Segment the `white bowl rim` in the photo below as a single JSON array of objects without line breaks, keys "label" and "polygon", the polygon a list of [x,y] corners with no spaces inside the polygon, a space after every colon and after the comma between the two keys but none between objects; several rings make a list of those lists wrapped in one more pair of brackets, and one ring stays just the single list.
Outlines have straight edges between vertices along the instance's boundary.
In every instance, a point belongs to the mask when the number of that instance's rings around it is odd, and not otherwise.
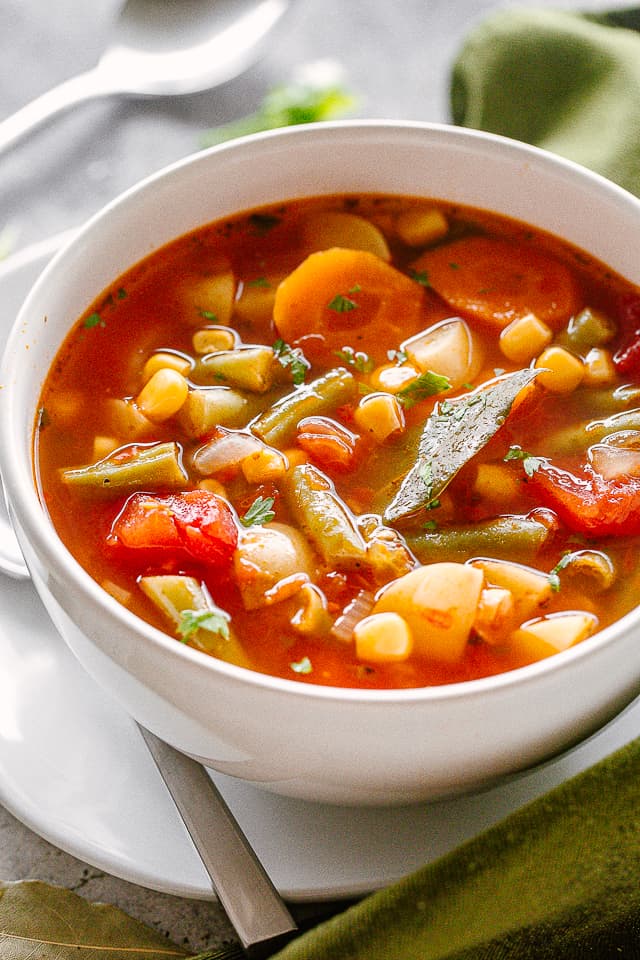
[{"label": "white bowl rim", "polygon": [[[615,634],[640,619],[640,607],[634,609],[590,638],[565,651],[523,667],[482,678],[434,686],[385,689],[368,689],[326,686],[306,681],[276,677],[220,660],[183,644],[134,615],[105,591],[80,565],[59,538],[52,524],[39,522],[45,512],[33,482],[24,485],[21,478],[12,484],[12,493],[30,540],[38,543],[39,551],[47,562],[54,565],[67,583],[72,583],[107,615],[135,632],[149,644],[159,645],[172,657],[189,661],[198,669],[224,675],[239,682],[290,696],[345,703],[360,703],[364,706],[481,698],[508,688],[529,686],[546,673],[560,673],[593,656],[598,649],[612,641]],[[608,179],[570,160],[523,142],[483,131],[433,122],[387,119],[358,119],[319,122],[260,132],[222,143],[180,159],[137,182],[105,205],[85,222],[63,245],[47,265],[27,296],[8,337],[0,373],[0,384],[10,381],[7,360],[32,301],[49,279],[105,217],[137,195],[152,188],[156,183],[192,164],[205,163],[211,155],[240,150],[273,139],[296,139],[343,130],[365,136],[378,132],[428,133],[458,140],[490,144],[532,160],[536,159],[594,184],[614,201],[636,204],[640,217],[640,200]],[[6,456],[2,474],[17,479],[12,458]],[[12,392],[5,386],[0,390],[1,404],[11,403]],[[0,419],[0,431],[9,435],[11,418],[6,415]],[[3,449],[9,448],[5,435]]]}]

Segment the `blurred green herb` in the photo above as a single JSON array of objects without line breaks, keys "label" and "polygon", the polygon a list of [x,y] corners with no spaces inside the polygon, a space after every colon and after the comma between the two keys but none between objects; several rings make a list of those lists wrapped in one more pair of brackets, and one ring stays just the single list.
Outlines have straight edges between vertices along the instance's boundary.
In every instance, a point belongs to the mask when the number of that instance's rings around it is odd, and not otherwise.
[{"label": "blurred green herb", "polygon": [[258,109],[253,113],[238,120],[227,123],[206,131],[201,138],[201,147],[208,147],[233,138],[276,128],[334,119],[353,111],[358,103],[356,97],[343,87],[340,68],[334,64],[321,62],[316,64],[310,64],[302,70],[299,76],[287,84],[276,86],[266,94]]},{"label": "blurred green herb", "polygon": [[294,385],[299,385],[303,383],[307,372],[310,368],[310,364],[304,355],[303,351],[299,348],[293,348],[282,339],[278,339],[273,345],[273,350],[275,355],[282,367],[289,368]]},{"label": "blurred green herb", "polygon": [[185,642],[189,641],[198,630],[205,630],[221,636],[225,639],[229,639],[229,630],[228,623],[231,616],[219,608],[214,609],[197,611],[193,610],[182,610],[178,633],[181,639]]},{"label": "blurred green herb", "polygon": [[240,523],[245,527],[267,523],[274,519],[275,513],[272,509],[275,501],[273,497],[266,497],[258,496],[240,519]]}]

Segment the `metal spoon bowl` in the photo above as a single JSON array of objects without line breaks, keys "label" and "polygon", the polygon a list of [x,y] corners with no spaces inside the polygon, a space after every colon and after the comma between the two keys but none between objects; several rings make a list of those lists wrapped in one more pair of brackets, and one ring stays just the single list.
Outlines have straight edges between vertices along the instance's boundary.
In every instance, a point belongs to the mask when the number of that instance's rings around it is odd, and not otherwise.
[{"label": "metal spoon bowl", "polygon": [[257,59],[264,42],[289,8],[291,0],[182,0],[178,3],[168,3],[163,0],[127,0],[114,26],[112,41],[94,68],[69,79],[39,97],[0,123],[0,152],[9,148],[42,123],[78,103],[103,96],[147,97],[185,95],[214,88],[238,76]]}]

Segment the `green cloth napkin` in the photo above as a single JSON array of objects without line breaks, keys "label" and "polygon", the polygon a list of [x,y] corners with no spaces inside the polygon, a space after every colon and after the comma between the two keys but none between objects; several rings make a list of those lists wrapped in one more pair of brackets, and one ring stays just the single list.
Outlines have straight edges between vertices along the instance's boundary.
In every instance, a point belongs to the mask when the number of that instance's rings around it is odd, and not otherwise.
[{"label": "green cloth napkin", "polygon": [[[300,937],[275,956],[280,960],[632,960],[640,957],[640,739],[545,796],[533,802],[457,850]],[[453,65],[451,88],[452,119],[455,123],[491,131],[539,145],[588,166],[640,195],[640,32],[640,7],[596,16],[509,6],[473,27]]]},{"label": "green cloth napkin", "polygon": [[640,740],[635,741],[595,766],[518,811],[468,843],[388,889],[371,896],[294,942],[277,954],[278,960],[552,960],[629,960],[640,957]]},{"label": "green cloth napkin", "polygon": [[451,110],[454,123],[496,133],[532,143],[592,168],[635,193],[640,195],[640,32],[640,7],[588,16],[548,9],[509,7],[496,12],[471,30],[453,66],[451,86]]}]

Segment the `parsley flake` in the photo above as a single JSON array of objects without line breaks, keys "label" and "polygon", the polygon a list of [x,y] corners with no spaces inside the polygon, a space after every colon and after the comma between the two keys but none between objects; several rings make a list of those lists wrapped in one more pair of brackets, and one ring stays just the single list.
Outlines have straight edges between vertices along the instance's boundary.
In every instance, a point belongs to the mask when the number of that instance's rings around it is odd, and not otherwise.
[{"label": "parsley flake", "polygon": [[177,629],[178,634],[183,642],[188,642],[198,630],[205,630],[219,635],[225,640],[229,639],[229,624],[230,617],[228,613],[216,607],[215,609],[199,610],[199,611],[188,609],[181,612],[180,622]]},{"label": "parsley flake", "polygon": [[399,391],[396,395],[398,400],[405,409],[409,409],[415,404],[426,398],[450,389],[450,382],[448,378],[430,371],[426,371]]},{"label": "parsley flake", "polygon": [[211,322],[216,323],[218,322],[218,317],[214,312],[204,309],[200,309],[198,312],[200,317]]},{"label": "parsley flake", "polygon": [[303,656],[300,661],[290,663],[290,667],[295,673],[302,674],[308,674],[312,673],[313,668],[310,660],[308,656]]},{"label": "parsley flake", "polygon": [[336,294],[327,305],[328,308],[338,313],[345,313],[357,309],[359,305],[350,297],[342,294]]},{"label": "parsley flake", "polygon": [[551,588],[553,592],[559,592],[561,585],[559,573],[567,567],[571,561],[572,557],[572,553],[567,551],[553,569],[549,573],[548,577]]},{"label": "parsley flake", "polygon": [[350,346],[346,346],[339,350],[335,351],[336,356],[349,366],[362,373],[370,373],[374,368],[375,364],[368,354],[363,351],[354,351]]},{"label": "parsley flake", "polygon": [[521,460],[523,464],[523,468],[527,477],[532,477],[542,465],[544,458],[536,457],[523,450],[517,446],[511,446],[503,459],[506,462],[516,460]]},{"label": "parsley flake", "polygon": [[423,271],[409,270],[409,277],[416,282],[421,285],[425,287],[430,287],[430,283],[429,276],[427,271]]},{"label": "parsley flake", "polygon": [[290,369],[294,385],[299,385],[303,383],[310,366],[309,362],[300,348],[293,348],[287,344],[283,339],[277,339],[272,348],[275,355],[282,367]]},{"label": "parsley flake", "polygon": [[271,285],[267,278],[263,276],[260,276],[248,281],[246,285],[249,287],[260,288],[269,288]]},{"label": "parsley flake", "polygon": [[265,524],[274,519],[275,514],[272,508],[274,504],[274,497],[265,497],[259,496],[251,505],[246,512],[240,519],[241,524],[246,527]]},{"label": "parsley flake", "polygon": [[84,323],[84,327],[88,329],[99,327],[103,328],[106,326],[105,322],[101,316],[98,312],[94,312],[85,319]]}]

